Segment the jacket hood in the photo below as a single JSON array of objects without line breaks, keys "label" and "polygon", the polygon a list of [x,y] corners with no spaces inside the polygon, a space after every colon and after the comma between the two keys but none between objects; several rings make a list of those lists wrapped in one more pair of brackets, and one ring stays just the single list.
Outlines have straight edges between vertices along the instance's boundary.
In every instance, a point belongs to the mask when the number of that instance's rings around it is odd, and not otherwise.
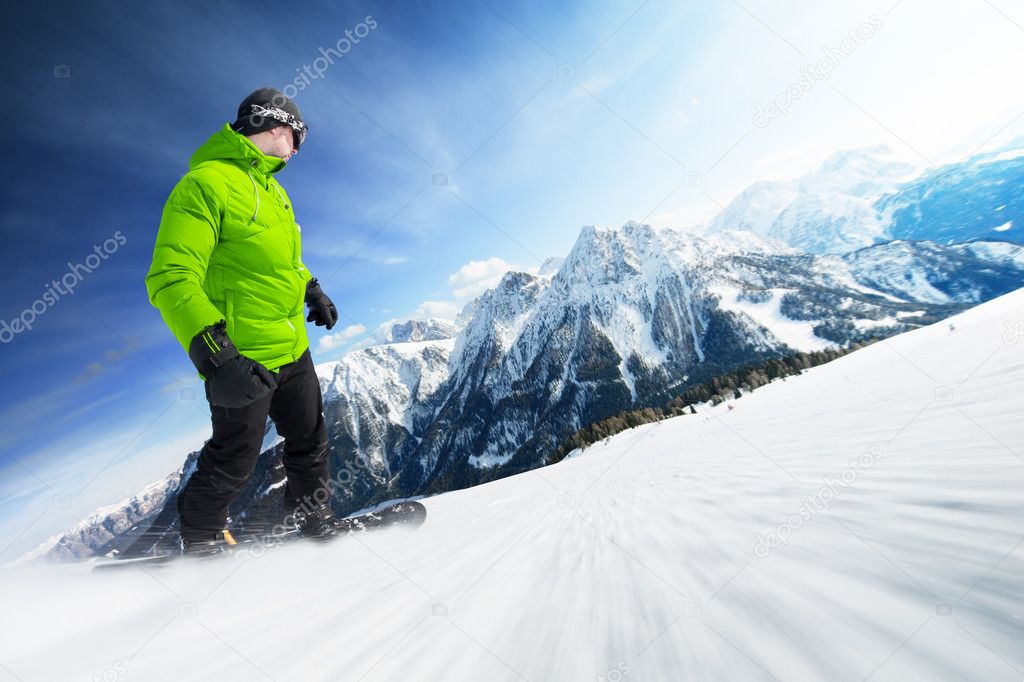
[{"label": "jacket hood", "polygon": [[282,169],[286,164],[284,160],[277,157],[266,155],[247,138],[231,129],[230,124],[226,123],[219,131],[214,134],[194,152],[189,163],[189,169],[193,170],[202,163],[213,160],[221,160],[232,161],[242,166],[247,170],[252,169],[257,170],[264,174],[273,174]]}]

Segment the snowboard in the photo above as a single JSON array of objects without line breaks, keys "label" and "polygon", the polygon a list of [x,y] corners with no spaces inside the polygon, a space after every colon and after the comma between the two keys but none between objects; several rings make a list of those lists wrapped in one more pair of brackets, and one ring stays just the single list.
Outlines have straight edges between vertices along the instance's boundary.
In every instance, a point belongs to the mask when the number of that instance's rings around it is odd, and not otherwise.
[{"label": "snowboard", "polygon": [[[224,550],[206,555],[189,556],[176,551],[128,558],[103,558],[93,566],[93,571],[135,567],[147,567],[164,564],[180,559],[192,561],[216,559],[245,552],[257,556],[269,546],[302,538],[297,529],[291,529],[279,533],[256,535],[240,539]],[[308,540],[312,542],[328,542],[351,533],[372,532],[392,527],[417,528],[426,521],[426,507],[418,501],[403,501],[369,512],[336,520],[335,530],[327,536]]]}]

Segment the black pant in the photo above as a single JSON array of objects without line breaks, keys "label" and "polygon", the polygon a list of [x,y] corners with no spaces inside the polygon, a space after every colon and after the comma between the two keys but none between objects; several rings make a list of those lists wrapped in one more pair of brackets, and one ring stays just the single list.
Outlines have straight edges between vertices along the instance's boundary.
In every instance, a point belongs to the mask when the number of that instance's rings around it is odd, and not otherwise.
[{"label": "black pant", "polygon": [[[229,504],[246,483],[254,468],[261,449],[268,413],[284,440],[283,464],[287,475],[285,494],[286,509],[314,496],[316,490],[323,487],[328,479],[328,443],[323,414],[322,394],[308,348],[299,359],[280,368],[277,388],[267,396],[241,408],[228,408],[210,405],[213,434],[200,451],[197,467],[177,501],[182,535],[189,539],[207,539],[224,528]],[[204,384],[208,401],[209,388]]]}]

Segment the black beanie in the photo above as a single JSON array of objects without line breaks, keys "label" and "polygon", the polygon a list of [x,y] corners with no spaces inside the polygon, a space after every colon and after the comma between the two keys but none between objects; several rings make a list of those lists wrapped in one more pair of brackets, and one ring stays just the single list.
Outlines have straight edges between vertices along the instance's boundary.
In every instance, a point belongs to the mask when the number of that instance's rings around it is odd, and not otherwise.
[{"label": "black beanie", "polygon": [[236,120],[230,127],[244,136],[247,136],[289,124],[266,115],[261,115],[254,110],[253,105],[263,108],[276,108],[294,116],[299,122],[303,122],[300,110],[293,101],[276,88],[264,87],[256,90],[246,97],[239,106]]}]

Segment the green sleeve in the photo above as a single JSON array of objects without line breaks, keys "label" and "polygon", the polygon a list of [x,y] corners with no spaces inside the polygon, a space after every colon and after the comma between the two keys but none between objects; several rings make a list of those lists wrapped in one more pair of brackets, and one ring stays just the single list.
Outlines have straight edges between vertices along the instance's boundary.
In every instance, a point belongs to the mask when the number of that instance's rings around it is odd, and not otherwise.
[{"label": "green sleeve", "polygon": [[186,352],[193,337],[202,329],[223,320],[224,316],[210,301],[202,286],[211,255],[217,243],[220,229],[221,211],[208,191],[192,175],[186,175],[174,188],[164,208],[156,240],[151,267],[145,279],[150,302],[159,310],[164,320]]}]

